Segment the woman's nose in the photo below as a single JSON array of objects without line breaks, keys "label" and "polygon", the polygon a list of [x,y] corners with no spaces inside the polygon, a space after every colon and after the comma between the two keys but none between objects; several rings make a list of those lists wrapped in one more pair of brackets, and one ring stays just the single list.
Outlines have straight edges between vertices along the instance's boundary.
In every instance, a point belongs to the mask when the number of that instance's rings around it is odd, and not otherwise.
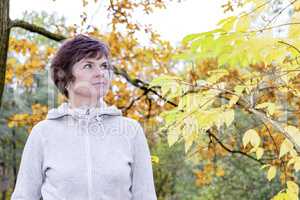
[{"label": "woman's nose", "polygon": [[104,71],[104,70],[99,67],[96,67],[95,72],[96,76],[100,76],[104,77],[105,72]]}]

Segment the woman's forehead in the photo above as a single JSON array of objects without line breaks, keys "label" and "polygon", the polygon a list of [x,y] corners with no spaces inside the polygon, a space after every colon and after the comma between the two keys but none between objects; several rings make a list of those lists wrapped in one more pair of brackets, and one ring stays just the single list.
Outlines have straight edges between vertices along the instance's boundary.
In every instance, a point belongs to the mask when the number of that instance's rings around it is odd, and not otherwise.
[{"label": "woman's forehead", "polygon": [[99,63],[102,63],[107,61],[107,58],[104,56],[100,57],[102,58],[84,58],[80,61],[83,62]]}]

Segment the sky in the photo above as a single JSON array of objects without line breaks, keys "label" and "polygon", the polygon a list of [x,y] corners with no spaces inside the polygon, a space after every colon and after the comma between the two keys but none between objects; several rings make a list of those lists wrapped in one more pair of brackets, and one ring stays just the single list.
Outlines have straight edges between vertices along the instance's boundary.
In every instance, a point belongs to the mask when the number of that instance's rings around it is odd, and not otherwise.
[{"label": "sky", "polygon": [[[136,15],[141,23],[151,24],[154,30],[158,32],[163,39],[167,39],[173,43],[179,42],[186,34],[197,33],[211,30],[216,27],[217,22],[230,14],[224,14],[221,5],[227,2],[224,0],[209,0],[205,1],[201,0],[185,0],[180,3],[176,1],[170,3],[166,9],[157,10],[152,15],[146,15],[142,13],[137,13]],[[90,0],[88,6],[85,8],[82,7],[82,0],[74,0],[70,1],[64,0],[28,0],[24,1],[16,0],[10,0],[10,15],[11,19],[21,18],[24,11],[29,11],[33,10],[38,11],[46,11],[49,13],[55,12],[60,16],[65,16],[67,24],[80,24],[80,15],[84,8],[87,12],[88,16],[87,20],[89,24],[97,25],[100,29],[104,29],[107,23],[105,15],[105,7],[109,0],[98,0],[97,3]]]}]

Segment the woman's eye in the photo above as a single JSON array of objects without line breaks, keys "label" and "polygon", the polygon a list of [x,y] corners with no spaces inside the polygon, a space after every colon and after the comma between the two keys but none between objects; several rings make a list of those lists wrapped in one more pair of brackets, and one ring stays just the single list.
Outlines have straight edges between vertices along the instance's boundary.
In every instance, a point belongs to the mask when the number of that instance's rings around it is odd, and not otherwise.
[{"label": "woman's eye", "polygon": [[92,68],[92,65],[90,64],[86,64],[86,66],[85,64],[83,68]]},{"label": "woman's eye", "polygon": [[99,67],[102,69],[107,69],[107,64],[104,64]]}]

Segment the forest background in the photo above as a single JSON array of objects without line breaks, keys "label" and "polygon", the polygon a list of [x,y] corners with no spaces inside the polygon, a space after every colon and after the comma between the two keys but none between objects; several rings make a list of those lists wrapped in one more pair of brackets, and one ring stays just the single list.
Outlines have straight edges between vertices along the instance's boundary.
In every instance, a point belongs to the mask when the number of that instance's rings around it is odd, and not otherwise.
[{"label": "forest background", "polygon": [[[48,110],[65,101],[65,97],[58,93],[50,79],[49,65],[56,50],[64,39],[80,33],[87,34],[107,42],[110,46],[115,77],[112,87],[105,99],[108,104],[117,106],[127,116],[140,121],[143,125],[151,151],[157,197],[162,200],[265,199],[298,199],[299,194],[300,144],[300,120],[299,103],[300,89],[298,84],[300,47],[300,0],[230,0],[217,5],[227,14],[213,28],[204,31],[188,33],[175,44],[160,35],[151,25],[159,22],[142,23],[140,13],[145,16],[166,9],[171,5],[180,7],[185,1],[149,0],[106,0],[104,6],[107,12],[103,16],[105,29],[90,23],[89,5],[104,2],[99,0],[88,1],[82,0],[82,9],[78,13],[81,23],[69,25],[64,17],[48,11],[24,12],[20,18],[10,19],[10,0],[1,0],[0,5],[0,116],[0,187],[2,200],[9,199],[15,183],[23,147],[32,127],[44,118]],[[200,20],[209,20],[209,15],[205,18],[195,18],[185,22],[197,27]]]}]

